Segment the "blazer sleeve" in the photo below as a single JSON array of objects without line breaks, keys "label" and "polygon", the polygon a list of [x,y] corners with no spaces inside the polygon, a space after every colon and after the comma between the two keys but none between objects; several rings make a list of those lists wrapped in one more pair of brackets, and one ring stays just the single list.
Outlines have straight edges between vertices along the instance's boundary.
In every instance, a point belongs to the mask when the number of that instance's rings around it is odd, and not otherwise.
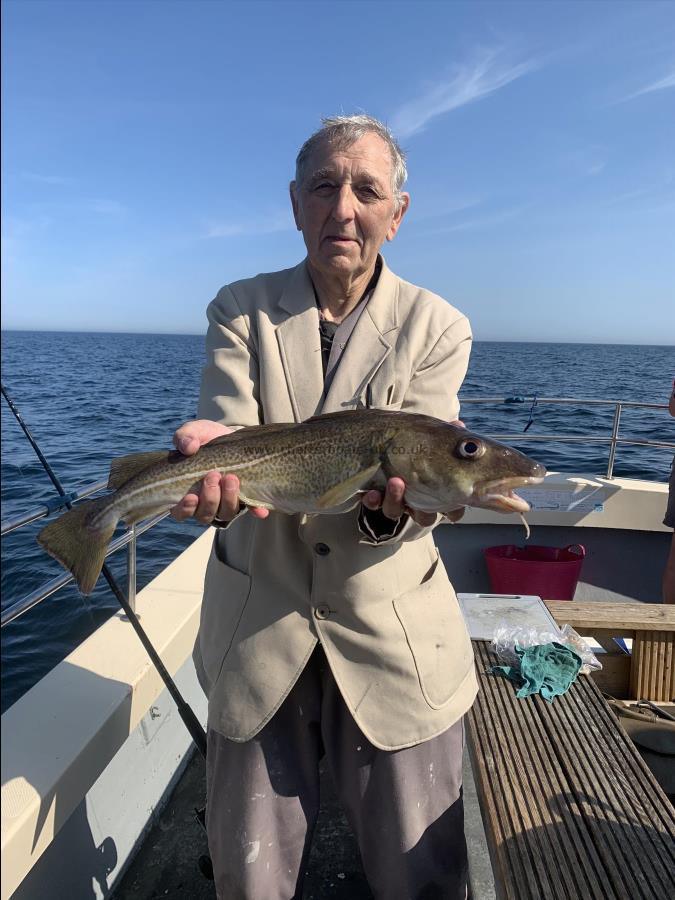
[{"label": "blazer sleeve", "polygon": [[[428,414],[447,421],[453,421],[459,417],[460,408],[458,393],[467,371],[472,341],[470,326],[467,318],[461,314],[440,336],[413,374],[401,408],[405,412]],[[397,526],[392,520],[393,535],[379,536],[370,529],[366,529],[359,510],[358,518],[361,543],[379,546],[398,542],[418,540],[432,531],[444,518],[439,513],[431,526],[422,527],[407,515],[402,516]]]},{"label": "blazer sleeve", "polygon": [[209,324],[206,340],[206,361],[202,376],[198,412],[198,417],[215,421],[236,429],[244,426],[262,424],[259,397],[259,367],[257,350],[252,339],[249,319],[241,310],[231,289],[227,286],[222,288],[207,310]]}]

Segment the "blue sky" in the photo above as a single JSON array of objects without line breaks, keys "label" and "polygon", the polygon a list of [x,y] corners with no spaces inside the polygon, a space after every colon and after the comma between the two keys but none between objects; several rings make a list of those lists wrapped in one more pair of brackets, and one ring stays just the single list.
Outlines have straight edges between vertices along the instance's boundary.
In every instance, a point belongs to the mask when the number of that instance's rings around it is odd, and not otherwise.
[{"label": "blue sky", "polygon": [[397,274],[439,293],[470,316],[476,339],[675,344],[675,2],[657,2],[336,2],[85,2],[6,0],[3,5],[3,251],[2,302],[3,328],[203,333],[205,306],[222,284],[263,271],[289,267],[304,257],[304,245],[292,222],[287,194],[296,152],[323,115],[364,110],[389,122],[408,153],[411,210],[385,258]]}]

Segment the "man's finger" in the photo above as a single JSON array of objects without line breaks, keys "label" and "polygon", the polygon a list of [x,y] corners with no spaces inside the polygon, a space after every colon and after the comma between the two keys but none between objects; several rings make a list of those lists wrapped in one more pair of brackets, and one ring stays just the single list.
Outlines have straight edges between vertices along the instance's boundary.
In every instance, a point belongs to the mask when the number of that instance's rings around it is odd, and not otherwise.
[{"label": "man's finger", "polygon": [[[240,510],[240,499],[239,495],[240,487],[238,476],[228,473],[221,478],[221,503],[217,517],[225,521],[230,521],[237,515]],[[268,517],[270,511],[263,507],[249,507],[249,513],[256,518],[264,519]]]},{"label": "man's finger", "polygon": [[219,472],[215,470],[208,473],[202,480],[202,486],[199,495],[199,502],[195,514],[195,518],[203,524],[210,524],[216,515],[221,502],[221,476]]},{"label": "man's finger", "polygon": [[194,493],[189,493],[177,504],[169,511],[171,516],[177,521],[183,521],[194,516],[199,500],[199,496]]},{"label": "man's finger", "polygon": [[233,519],[239,510],[239,497],[240,483],[238,477],[233,474],[227,474],[221,477],[221,502],[216,516],[220,519],[226,521]]},{"label": "man's finger", "polygon": [[174,437],[174,445],[179,452],[186,456],[194,455],[200,448],[201,444],[198,437],[192,434],[186,434],[179,436],[177,433]]},{"label": "man's finger", "polygon": [[403,513],[403,499],[405,491],[405,482],[400,478],[395,477],[388,480],[382,505],[382,511],[384,515],[391,519],[398,520]]},{"label": "man's finger", "polygon": [[177,450],[185,455],[193,455],[202,446],[214,438],[232,432],[230,428],[214,421],[203,419],[188,422],[179,427],[174,434],[173,441]]},{"label": "man's finger", "polygon": [[383,501],[382,493],[376,490],[373,490],[366,492],[362,498],[362,503],[369,509],[374,510],[379,509],[382,505],[382,499]]}]

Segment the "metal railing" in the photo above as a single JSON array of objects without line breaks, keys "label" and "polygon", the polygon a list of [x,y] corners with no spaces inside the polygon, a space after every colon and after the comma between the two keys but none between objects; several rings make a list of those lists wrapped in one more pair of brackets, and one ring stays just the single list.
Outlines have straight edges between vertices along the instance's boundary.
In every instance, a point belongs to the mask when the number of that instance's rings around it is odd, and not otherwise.
[{"label": "metal railing", "polygon": [[[501,441],[553,441],[563,443],[596,443],[609,444],[610,449],[606,477],[612,479],[617,445],[647,446],[675,451],[675,443],[663,441],[641,440],[618,437],[622,412],[626,408],[655,409],[667,409],[666,404],[659,404],[567,398],[520,397],[461,397],[462,405],[473,404],[563,404],[579,406],[594,406],[615,407],[611,435],[605,437],[585,435],[535,434],[524,433],[508,434],[492,434],[488,436]],[[123,547],[127,547],[127,581],[129,604],[133,610],[136,593],[136,539],[164,519],[168,513],[163,513],[132,526],[127,532],[111,542],[107,555],[111,555]],[[97,482],[84,487],[65,498],[59,497],[53,502],[41,506],[30,512],[2,523],[0,537],[47,516],[64,506],[70,500],[78,500],[88,497],[104,488],[108,482]],[[64,573],[14,603],[2,612],[1,627],[5,626],[74,580],[70,573]]]},{"label": "metal railing", "polygon": [[88,497],[97,492],[107,487],[107,481],[100,481],[87,486],[64,497],[58,496],[51,501],[27,513],[2,523],[0,536],[4,536],[9,533],[61,509],[71,502]]},{"label": "metal railing", "polygon": [[[136,538],[149,530],[166,517],[169,513],[162,513],[134,525],[124,534],[112,541],[106,554],[106,558],[112,555],[122,548],[127,546],[127,598],[131,609],[135,612],[136,584]],[[11,604],[8,608],[2,611],[0,628],[11,622],[67,585],[74,581],[73,575],[67,572],[44,584],[43,586]],[[42,507],[28,515],[26,524],[50,514]],[[87,496],[100,489],[100,483],[84,489],[80,496]],[[9,532],[2,523],[2,536]],[[15,524],[16,519],[9,523],[14,525],[13,531],[20,526]]]},{"label": "metal railing", "polygon": [[641,446],[675,450],[675,443],[666,441],[638,440],[631,438],[619,438],[619,432],[621,416],[624,409],[668,409],[667,404],[656,404],[637,402],[566,398],[552,398],[533,396],[518,396],[514,397],[461,397],[461,405],[472,404],[543,404],[606,407],[614,407],[614,415],[611,435],[606,437],[584,435],[511,433],[513,434],[492,434],[488,436],[501,441],[552,441],[563,443],[609,444],[610,449],[606,474],[607,479],[612,479],[617,445]]}]

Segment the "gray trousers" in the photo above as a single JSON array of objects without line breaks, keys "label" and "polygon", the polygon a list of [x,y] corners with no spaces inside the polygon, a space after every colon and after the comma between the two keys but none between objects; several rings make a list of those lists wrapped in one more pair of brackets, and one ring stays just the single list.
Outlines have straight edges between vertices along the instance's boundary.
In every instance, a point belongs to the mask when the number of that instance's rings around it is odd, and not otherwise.
[{"label": "gray trousers", "polygon": [[340,801],[357,838],[367,879],[376,900],[464,900],[466,895],[467,857],[463,820],[462,783],[463,720],[439,736],[411,748],[395,751],[379,751],[363,736],[344,703],[321,648],[317,647],[302,675],[276,714],[253,740],[236,743],[209,729],[207,759],[207,829],[218,900],[299,900],[312,834],[319,810],[319,762],[324,754]]}]

